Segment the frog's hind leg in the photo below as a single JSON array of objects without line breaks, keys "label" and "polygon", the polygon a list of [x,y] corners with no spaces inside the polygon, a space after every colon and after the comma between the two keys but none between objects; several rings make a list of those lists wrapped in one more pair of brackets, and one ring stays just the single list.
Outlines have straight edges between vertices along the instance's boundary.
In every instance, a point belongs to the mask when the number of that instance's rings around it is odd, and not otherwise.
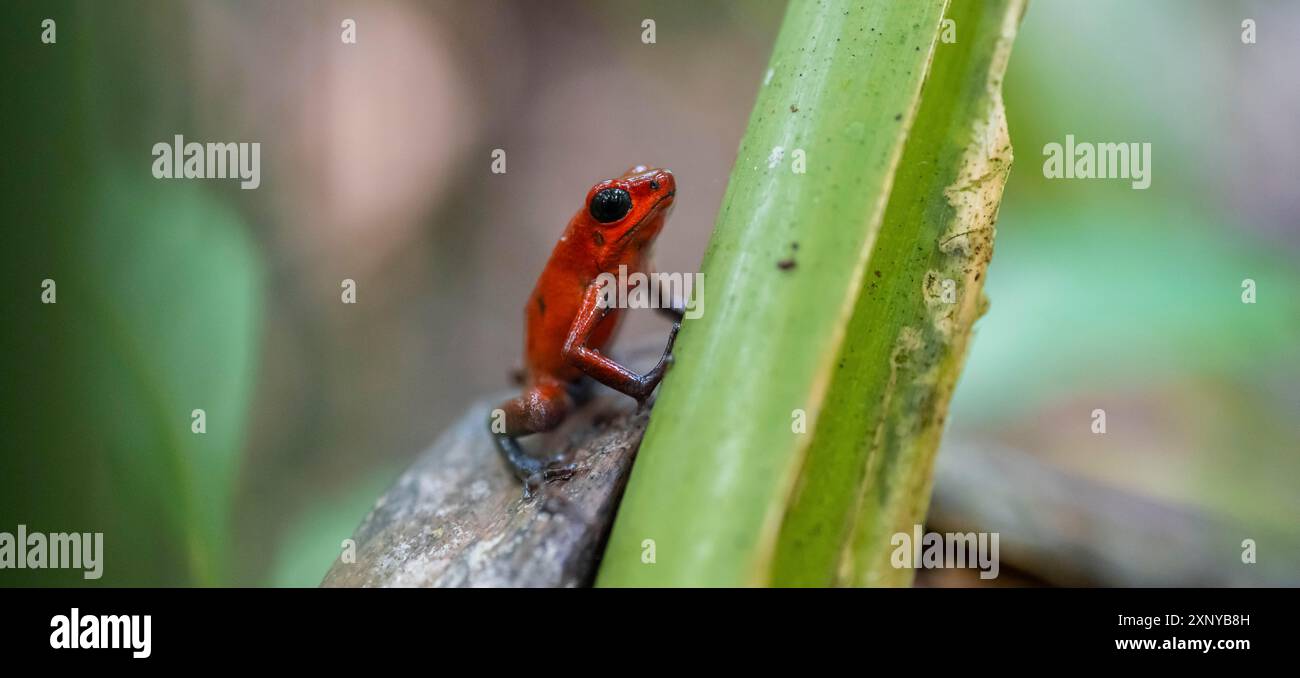
[{"label": "frog's hind leg", "polygon": [[[514,474],[525,484],[525,496],[531,496],[532,492],[544,482],[557,479],[567,479],[573,475],[574,466],[532,456],[523,449],[517,437],[554,430],[565,418],[574,404],[563,385],[549,383],[531,385],[521,395],[500,404],[490,420],[490,428],[498,450]],[[499,422],[504,412],[504,432]]]}]

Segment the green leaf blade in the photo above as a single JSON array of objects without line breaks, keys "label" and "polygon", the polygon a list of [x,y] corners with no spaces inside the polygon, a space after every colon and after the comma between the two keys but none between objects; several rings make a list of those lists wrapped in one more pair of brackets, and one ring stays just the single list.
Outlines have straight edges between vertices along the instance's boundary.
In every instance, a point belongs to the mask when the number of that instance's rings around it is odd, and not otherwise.
[{"label": "green leaf blade", "polygon": [[984,310],[983,276],[992,254],[994,222],[1012,157],[999,88],[1024,3],[957,1],[952,3],[946,16],[960,32],[955,43],[939,43],[924,99],[906,149],[881,232],[870,257],[871,279],[858,300],[847,334],[859,340],[846,342],[799,484],[786,515],[776,557],[775,582],[788,585],[909,585],[914,570],[893,566],[889,560],[895,533],[912,534],[928,506],[933,459],[974,322]]},{"label": "green leaf blade", "polygon": [[[766,582],[786,503],[801,468],[810,437],[792,431],[792,418],[806,412],[810,432],[816,421],[858,291],[920,93],[945,3],[935,2],[792,2],[773,53],[769,78],[761,90],[705,261],[704,315],[684,327],[674,368],[665,382],[615,525],[598,581],[602,585],[746,585]],[[642,562],[645,539],[654,541],[655,564]],[[793,172],[794,151],[803,151],[807,173]]]}]

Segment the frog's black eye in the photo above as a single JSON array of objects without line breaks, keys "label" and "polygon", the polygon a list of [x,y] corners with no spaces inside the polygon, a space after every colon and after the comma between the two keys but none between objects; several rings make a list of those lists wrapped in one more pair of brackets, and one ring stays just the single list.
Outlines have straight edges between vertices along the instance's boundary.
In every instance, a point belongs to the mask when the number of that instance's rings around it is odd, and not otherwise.
[{"label": "frog's black eye", "polygon": [[602,223],[611,223],[622,219],[630,210],[632,206],[631,196],[626,190],[619,188],[607,188],[598,192],[591,201],[589,211],[593,218]]}]

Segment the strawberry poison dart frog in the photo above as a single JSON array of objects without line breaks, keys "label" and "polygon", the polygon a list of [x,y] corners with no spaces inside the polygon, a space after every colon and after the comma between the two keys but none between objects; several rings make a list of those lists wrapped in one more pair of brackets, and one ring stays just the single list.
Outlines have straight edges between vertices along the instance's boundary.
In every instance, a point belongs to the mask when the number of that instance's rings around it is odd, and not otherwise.
[{"label": "strawberry poison dart frog", "polygon": [[524,482],[527,497],[544,482],[571,477],[575,469],[570,459],[532,457],[521,447],[518,437],[554,430],[584,397],[585,376],[631,397],[643,405],[659,383],[672,360],[671,351],[683,316],[681,307],[659,309],[675,319],[662,356],[649,372],[639,375],[603,353],[621,318],[621,310],[602,302],[602,273],[617,274],[622,264],[629,275],[636,272],[649,273],[649,249],[661,231],[674,200],[676,184],[670,171],[636,166],[619,177],[595,184],[559,239],[526,304],[525,368],[522,394],[499,405],[493,435],[497,447],[514,474]]}]

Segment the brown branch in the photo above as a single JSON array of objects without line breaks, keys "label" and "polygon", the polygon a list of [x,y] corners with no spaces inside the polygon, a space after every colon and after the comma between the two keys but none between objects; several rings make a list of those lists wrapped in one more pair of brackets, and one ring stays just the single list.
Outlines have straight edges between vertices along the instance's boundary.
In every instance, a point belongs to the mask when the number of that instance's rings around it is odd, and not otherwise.
[{"label": "brown branch", "polygon": [[566,449],[580,464],[572,479],[548,485],[532,499],[523,500],[521,484],[507,471],[487,431],[490,409],[509,395],[504,393],[479,401],[431,446],[380,500],[355,533],[355,562],[336,561],[321,583],[326,587],[571,587],[590,585],[650,412],[648,407],[640,412],[628,397],[607,390],[572,414],[556,432],[524,439],[529,448],[549,455]]}]

